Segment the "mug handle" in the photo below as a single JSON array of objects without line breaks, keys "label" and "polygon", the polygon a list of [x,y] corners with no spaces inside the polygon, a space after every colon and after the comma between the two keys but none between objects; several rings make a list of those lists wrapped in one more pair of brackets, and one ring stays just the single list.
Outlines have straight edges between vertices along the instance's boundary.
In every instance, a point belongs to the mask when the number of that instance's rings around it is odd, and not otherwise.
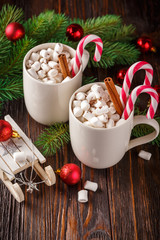
[{"label": "mug handle", "polygon": [[158,136],[159,132],[159,126],[158,122],[154,119],[147,119],[146,116],[140,115],[139,116],[135,116],[133,122],[133,127],[139,124],[146,124],[151,126],[156,130],[151,133],[146,135],[147,136],[140,137],[136,139],[130,140],[129,144],[128,145],[127,151],[132,148],[136,146],[144,144],[149,142],[153,140]]},{"label": "mug handle", "polygon": [[84,49],[83,55],[82,58],[82,73],[84,71],[88,63],[89,59],[89,52],[88,51]]}]

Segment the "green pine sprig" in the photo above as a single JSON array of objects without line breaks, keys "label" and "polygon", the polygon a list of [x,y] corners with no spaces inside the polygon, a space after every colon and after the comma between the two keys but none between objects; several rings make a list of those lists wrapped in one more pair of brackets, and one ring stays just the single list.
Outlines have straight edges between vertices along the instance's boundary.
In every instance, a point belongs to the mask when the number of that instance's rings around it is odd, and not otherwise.
[{"label": "green pine sprig", "polygon": [[55,123],[54,125],[48,128],[44,128],[46,129],[39,135],[38,139],[35,143],[36,145],[41,151],[44,156],[50,156],[55,154],[57,150],[58,150],[70,141],[69,129],[69,125],[66,123]]}]

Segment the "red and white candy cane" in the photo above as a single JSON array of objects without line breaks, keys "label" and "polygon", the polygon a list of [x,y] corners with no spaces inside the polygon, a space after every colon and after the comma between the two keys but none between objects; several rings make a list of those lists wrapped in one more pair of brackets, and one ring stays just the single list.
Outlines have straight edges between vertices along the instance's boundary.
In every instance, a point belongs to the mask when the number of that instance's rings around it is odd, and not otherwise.
[{"label": "red and white candy cane", "polygon": [[134,74],[139,70],[142,69],[144,69],[146,73],[144,83],[144,85],[151,86],[152,81],[153,77],[153,70],[152,66],[148,63],[144,61],[140,61],[135,63],[128,69],[124,78],[124,80],[120,97],[123,107],[125,107],[129,94],[130,87],[133,79]]},{"label": "red and white candy cane", "polygon": [[94,57],[93,59],[97,62],[100,61],[103,49],[103,43],[101,39],[101,38],[96,35],[89,34],[91,35],[88,35],[83,38],[82,38],[77,47],[75,58],[75,60],[73,64],[72,71],[72,76],[74,77],[76,75],[80,68],[82,62],[82,58],[83,52],[85,47],[88,43],[93,42],[97,45],[96,46]]},{"label": "red and white candy cane", "polygon": [[154,116],[158,106],[159,99],[158,92],[157,94],[156,90],[149,86],[144,85],[140,85],[133,89],[133,90],[130,95],[125,108],[123,113],[122,118],[127,119],[131,113],[134,107],[135,102],[140,93],[148,93],[151,97],[151,101],[149,109],[148,109],[146,117],[149,119],[152,119]]}]

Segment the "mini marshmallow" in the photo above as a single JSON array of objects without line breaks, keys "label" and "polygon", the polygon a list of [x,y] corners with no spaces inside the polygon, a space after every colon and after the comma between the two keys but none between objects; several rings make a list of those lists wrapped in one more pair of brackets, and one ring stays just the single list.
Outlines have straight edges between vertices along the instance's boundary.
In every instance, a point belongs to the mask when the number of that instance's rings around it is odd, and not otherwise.
[{"label": "mini marshmallow", "polygon": [[41,66],[39,61],[35,61],[31,67],[32,68],[36,71],[38,71],[40,69],[40,65]]},{"label": "mini marshmallow", "polygon": [[62,73],[58,73],[55,77],[57,83],[61,83],[63,79],[63,77]]},{"label": "mini marshmallow", "polygon": [[45,70],[43,71],[48,72],[50,69],[49,65],[45,63],[42,63],[41,66],[42,70]]},{"label": "mini marshmallow", "polygon": [[61,52],[62,54],[63,48],[63,44],[59,43],[56,43],[55,46],[54,50],[60,54]]},{"label": "mini marshmallow", "polygon": [[71,59],[70,62],[71,66],[73,66],[75,59],[75,57]]},{"label": "mini marshmallow", "polygon": [[48,59],[49,58],[49,54],[48,54],[47,50],[43,49],[40,51],[40,56],[44,57],[42,58],[47,58]]},{"label": "mini marshmallow", "polygon": [[49,55],[53,55],[54,50],[50,48],[49,49],[48,47],[47,52]]},{"label": "mini marshmallow", "polygon": [[92,182],[87,180],[84,184],[84,188],[88,190],[90,190],[96,192],[96,191],[98,188],[98,184],[96,182]]},{"label": "mini marshmallow", "polygon": [[110,107],[109,110],[108,114],[111,116],[112,114],[116,113],[116,109],[114,107]]},{"label": "mini marshmallow", "polygon": [[42,58],[38,61],[40,61],[40,63],[47,63],[47,59],[46,58]]},{"label": "mini marshmallow", "polygon": [[40,70],[39,69],[38,74],[41,79],[45,77],[46,76],[46,72],[44,70]]},{"label": "mini marshmallow", "polygon": [[104,124],[96,117],[94,117],[90,119],[90,123],[91,123],[93,127],[100,128],[104,127]]},{"label": "mini marshmallow", "polygon": [[70,57],[70,53],[67,51],[63,51],[62,54],[65,54],[67,59]]},{"label": "mini marshmallow", "polygon": [[120,115],[117,113],[112,115],[111,114],[110,119],[112,119],[114,121],[118,121],[120,119]]},{"label": "mini marshmallow", "polygon": [[78,200],[80,203],[84,203],[88,202],[88,191],[86,190],[80,190],[78,193]]},{"label": "mini marshmallow", "polygon": [[76,95],[76,99],[81,101],[85,99],[85,93],[81,92],[78,92]]},{"label": "mini marshmallow", "polygon": [[79,107],[75,107],[74,109],[73,107],[73,113],[75,117],[79,117],[83,114],[83,110]]},{"label": "mini marshmallow", "polygon": [[42,81],[45,82],[49,81],[50,80],[46,77],[47,78],[43,78]]},{"label": "mini marshmallow", "polygon": [[91,99],[92,100],[96,100],[96,96],[94,92],[90,92],[87,96],[86,98],[90,104]]},{"label": "mini marshmallow", "polygon": [[86,111],[85,111],[83,115],[84,118],[89,121],[90,120],[95,116],[91,113]]},{"label": "mini marshmallow", "polygon": [[82,123],[86,126],[88,126],[92,127],[92,123],[91,125],[90,121],[86,121]]},{"label": "mini marshmallow", "polygon": [[36,71],[32,68],[28,70],[28,73],[33,77],[36,79],[38,79],[38,76],[36,72]]},{"label": "mini marshmallow", "polygon": [[58,64],[58,63],[53,61],[49,61],[48,64],[50,68],[57,68]]},{"label": "mini marshmallow", "polygon": [[53,61],[58,62],[60,60],[58,59],[59,53],[55,51],[54,50],[53,54],[52,58],[53,56]]},{"label": "mini marshmallow", "polygon": [[106,103],[103,99],[101,100],[97,100],[97,102],[93,105],[97,108],[107,105],[106,104]]},{"label": "mini marshmallow", "polygon": [[109,109],[107,105],[103,106],[102,108],[98,108],[94,110],[96,111],[92,112],[96,115],[101,115],[109,112]]},{"label": "mini marshmallow", "polygon": [[107,124],[106,122],[106,127],[109,128],[115,127],[114,126],[114,121],[111,119],[110,118]]},{"label": "mini marshmallow", "polygon": [[81,107],[81,101],[75,100],[73,102],[73,107]]},{"label": "mini marshmallow", "polygon": [[71,80],[72,79],[68,76],[61,82],[67,82]]},{"label": "mini marshmallow", "polygon": [[98,118],[101,122],[106,123],[108,122],[108,115],[107,114],[103,114],[103,115],[98,116]]},{"label": "mini marshmallow", "polygon": [[23,152],[14,152],[13,155],[14,161],[18,163],[24,163],[26,160],[26,154]]},{"label": "mini marshmallow", "polygon": [[141,150],[138,155],[139,157],[145,160],[150,160],[150,159],[152,155],[152,154],[146,151],[142,150]]},{"label": "mini marshmallow", "polygon": [[34,53],[34,51],[31,55],[30,59],[34,62],[39,60],[40,56],[38,53]]},{"label": "mini marshmallow", "polygon": [[58,74],[58,70],[56,69],[52,69],[48,72],[48,76],[52,78],[53,78]]},{"label": "mini marshmallow", "polygon": [[69,62],[68,65],[68,66],[70,73],[72,69],[72,66]]},{"label": "mini marshmallow", "polygon": [[83,123],[85,122],[85,120],[83,116],[82,116],[77,119]]},{"label": "mini marshmallow", "polygon": [[49,80],[45,83],[50,84],[55,84],[56,82],[56,80],[54,79],[50,80]]},{"label": "mini marshmallow", "polygon": [[106,102],[108,102],[110,99],[109,95],[107,90],[106,90],[104,91],[103,91],[102,95],[102,99]]},{"label": "mini marshmallow", "polygon": [[116,126],[118,126],[124,123],[125,121],[125,120],[121,118],[121,119],[116,122]]},{"label": "mini marshmallow", "polygon": [[87,111],[90,107],[90,105],[87,100],[83,100],[81,103],[81,108],[83,111]]},{"label": "mini marshmallow", "polygon": [[31,67],[33,63],[33,61],[31,60],[27,60],[26,62],[26,66],[27,68],[31,68]]}]

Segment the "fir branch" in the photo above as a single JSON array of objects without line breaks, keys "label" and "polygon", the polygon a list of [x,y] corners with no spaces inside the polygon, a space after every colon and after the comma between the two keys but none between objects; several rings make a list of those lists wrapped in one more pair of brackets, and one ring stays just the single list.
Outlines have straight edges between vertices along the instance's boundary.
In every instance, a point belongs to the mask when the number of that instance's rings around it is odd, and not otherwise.
[{"label": "fir branch", "polygon": [[23,17],[23,13],[22,9],[20,9],[15,6],[7,5],[3,5],[3,6],[0,12],[0,27],[1,25],[0,32],[0,40],[5,34],[5,30],[7,26],[10,22],[17,22],[22,23]]},{"label": "fir branch", "polygon": [[12,44],[12,52],[10,53],[10,57],[4,61],[0,65],[0,70],[1,68],[0,75],[1,77],[8,76],[18,76],[16,75],[22,73],[22,65],[23,59],[27,52],[34,46],[35,42],[35,41],[26,37],[16,42],[16,45]]},{"label": "fir branch", "polygon": [[43,155],[46,156],[50,156],[56,153],[56,151],[60,149],[66,142],[66,144],[70,141],[69,130],[69,125],[66,123],[55,123],[54,125],[48,128],[44,129],[44,131],[39,135],[38,139],[35,143],[37,147],[39,147],[42,152]]},{"label": "fir branch", "polygon": [[56,39],[56,38],[60,39],[65,37],[65,31],[68,23],[67,19],[69,19],[63,14],[55,14],[54,11],[46,11],[42,13],[37,17],[34,16],[26,21],[25,24],[26,34],[30,39],[30,37],[35,39],[37,43],[40,43],[47,42],[52,38]]},{"label": "fir branch", "polygon": [[5,79],[0,79],[0,97],[1,101],[5,101],[17,99],[22,97],[23,95],[23,86],[21,77],[17,77],[15,78],[8,79],[10,78],[8,78],[4,80]]},{"label": "fir branch", "polygon": [[97,78],[96,78],[92,76],[88,77],[90,76],[83,76],[82,83],[82,85],[85,85],[91,83],[95,83],[93,82],[97,81]]}]

